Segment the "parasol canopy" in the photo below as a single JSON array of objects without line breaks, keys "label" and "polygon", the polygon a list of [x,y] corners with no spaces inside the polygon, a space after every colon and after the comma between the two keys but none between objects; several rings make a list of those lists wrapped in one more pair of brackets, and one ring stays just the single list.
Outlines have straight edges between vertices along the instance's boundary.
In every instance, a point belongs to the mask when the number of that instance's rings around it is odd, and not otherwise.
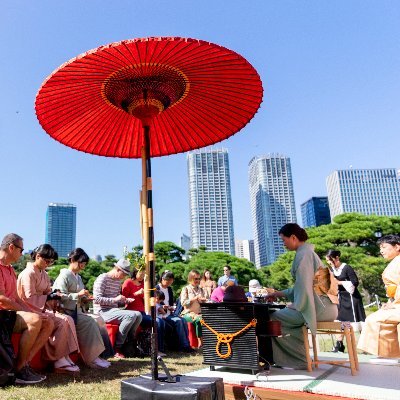
[{"label": "parasol canopy", "polygon": [[150,127],[150,158],[189,151],[222,141],[243,128],[256,113],[261,103],[263,91],[261,81],[255,69],[240,55],[221,46],[200,40],[175,37],[150,37],[112,43],[86,52],[60,66],[44,82],[38,92],[35,105],[36,113],[42,127],[51,137],[67,146],[83,152],[110,157],[140,158],[144,140],[143,124]]}]

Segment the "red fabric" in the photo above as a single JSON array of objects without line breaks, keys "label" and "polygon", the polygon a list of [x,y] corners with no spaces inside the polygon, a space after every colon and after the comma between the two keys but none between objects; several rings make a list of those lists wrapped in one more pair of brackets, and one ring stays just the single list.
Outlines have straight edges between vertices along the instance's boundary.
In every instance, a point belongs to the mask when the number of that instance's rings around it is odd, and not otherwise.
[{"label": "red fabric", "polygon": [[133,281],[132,279],[126,279],[122,286],[122,295],[129,298],[133,298],[136,300],[135,301],[131,303],[126,305],[126,310],[131,310],[143,312],[145,311],[144,298],[144,294],[139,295],[137,296],[133,294],[141,289],[144,289],[144,282],[140,285],[136,285]]},{"label": "red fabric", "polygon": [[0,263],[0,292],[6,297],[12,300],[16,301],[17,291],[17,279],[15,271],[11,265],[4,265]]},{"label": "red fabric", "polygon": [[189,342],[191,347],[196,348],[198,348],[199,344],[198,339],[196,335],[196,332],[194,324],[190,322],[187,323],[188,329],[188,336]]},{"label": "red fabric", "polygon": [[116,339],[116,335],[117,335],[119,329],[119,325],[108,323],[106,323],[106,327],[109,338],[112,345],[114,347]]},{"label": "red fabric", "polygon": [[123,110],[123,101],[126,97],[135,96],[131,92],[146,86],[150,76],[153,83],[148,91],[158,99],[151,111],[157,110],[161,103],[165,108],[153,121],[150,127],[150,156],[155,157],[189,151],[222,141],[243,128],[256,113],[262,100],[263,91],[261,81],[256,71],[242,56],[224,47],[200,40],[175,37],[160,37],[128,40],[107,45],[84,53],[62,65],[44,82],[37,95],[35,106],[37,116],[44,130],[54,139],[72,148],[89,153],[111,157],[140,158],[143,134],[141,121],[136,117],[141,115],[140,106],[133,115]]}]

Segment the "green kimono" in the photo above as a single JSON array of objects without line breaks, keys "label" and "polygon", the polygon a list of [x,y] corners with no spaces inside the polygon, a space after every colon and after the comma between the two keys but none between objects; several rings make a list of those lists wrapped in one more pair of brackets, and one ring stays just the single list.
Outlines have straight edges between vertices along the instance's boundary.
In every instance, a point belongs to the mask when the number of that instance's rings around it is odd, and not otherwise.
[{"label": "green kimono", "polygon": [[283,337],[272,337],[273,357],[276,365],[298,369],[305,369],[307,368],[302,330],[302,327],[305,323],[314,334],[316,331],[317,321],[334,321],[337,316],[338,309],[326,295],[318,296],[314,291],[313,286],[314,276],[318,268],[322,263],[318,256],[313,250],[313,246],[308,244],[304,244],[297,249],[295,258],[292,265],[291,273],[295,281],[294,287],[282,291],[285,295],[292,303],[291,308],[286,308],[273,313],[270,319],[280,321],[282,325]]},{"label": "green kimono", "polygon": [[61,269],[60,273],[54,283],[53,288],[61,291],[63,293],[68,295],[61,300],[61,302],[65,313],[72,316],[76,311],[77,313],[76,329],[81,355],[86,364],[90,364],[103,352],[105,348],[98,324],[91,316],[82,312],[79,302],[78,292],[85,288],[81,278],[78,274],[76,275],[68,269]]}]

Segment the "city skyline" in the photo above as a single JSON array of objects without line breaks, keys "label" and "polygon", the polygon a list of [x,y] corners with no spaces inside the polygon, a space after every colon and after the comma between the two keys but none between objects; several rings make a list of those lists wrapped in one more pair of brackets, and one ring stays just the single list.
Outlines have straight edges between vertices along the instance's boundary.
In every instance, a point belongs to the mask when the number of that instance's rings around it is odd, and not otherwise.
[{"label": "city skyline", "polygon": [[[255,0],[250,3],[234,0],[228,2],[178,0],[174,2],[118,1],[118,6],[95,0],[88,2],[72,0],[66,3],[42,2],[19,2],[3,0],[0,19],[1,49],[4,56],[1,64],[2,92],[0,99],[0,135],[2,142],[2,163],[6,168],[0,179],[4,192],[0,202],[3,233],[15,232],[24,237],[24,248],[31,249],[42,243],[45,226],[44,213],[49,202],[74,203],[79,209],[76,244],[90,254],[113,254],[119,258],[125,245],[129,247],[142,243],[139,219],[139,192],[141,185],[141,164],[139,160],[115,159],[94,156],[72,150],[54,141],[41,129],[34,112],[35,96],[43,81],[60,65],[86,51],[119,40],[151,36],[175,36],[196,38],[222,45],[242,55],[255,67],[263,82],[264,96],[262,105],[252,121],[237,134],[219,144],[229,150],[235,237],[252,239],[247,173],[248,160],[257,155],[275,152],[287,154],[291,160],[298,217],[300,221],[300,204],[311,197],[326,194],[325,178],[333,171],[350,168],[363,169],[398,167],[398,155],[391,143],[397,143],[399,121],[400,57],[398,41],[400,34],[400,3],[361,1],[309,2]],[[178,244],[182,233],[189,234],[186,153],[153,159],[154,215],[155,241],[171,240]]]}]

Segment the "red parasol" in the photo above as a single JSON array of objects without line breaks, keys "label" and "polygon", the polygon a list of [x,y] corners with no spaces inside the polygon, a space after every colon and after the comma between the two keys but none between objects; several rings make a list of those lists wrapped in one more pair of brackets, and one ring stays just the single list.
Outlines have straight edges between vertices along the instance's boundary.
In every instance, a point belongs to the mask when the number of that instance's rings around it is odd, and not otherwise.
[{"label": "red parasol", "polygon": [[199,40],[178,38],[148,38],[130,40],[109,44],[87,52],[65,63],[49,76],[40,89],[36,99],[36,112],[43,129],[56,140],[72,148],[93,154],[111,157],[140,158],[143,141],[143,131],[140,119],[144,101],[143,89],[147,90],[148,100],[157,115],[151,126],[150,156],[155,157],[189,151],[219,142],[234,134],[246,125],[258,109],[262,98],[262,87],[260,79],[254,68],[240,55],[223,47]]},{"label": "red parasol", "polygon": [[[86,52],[62,65],[46,79],[38,93],[35,106],[38,119],[44,130],[56,140],[77,150],[109,157],[142,158],[143,178],[141,197],[141,218],[144,241],[143,251],[146,261],[146,304],[148,309],[155,282],[154,247],[152,212],[151,167],[150,158],[189,151],[222,141],[243,128],[255,114],[261,103],[263,91],[261,81],[255,69],[240,55],[223,47],[205,41],[174,37],[161,37],[128,40],[114,43]],[[157,353],[154,304],[151,304],[152,324],[152,377],[157,379]]]}]

